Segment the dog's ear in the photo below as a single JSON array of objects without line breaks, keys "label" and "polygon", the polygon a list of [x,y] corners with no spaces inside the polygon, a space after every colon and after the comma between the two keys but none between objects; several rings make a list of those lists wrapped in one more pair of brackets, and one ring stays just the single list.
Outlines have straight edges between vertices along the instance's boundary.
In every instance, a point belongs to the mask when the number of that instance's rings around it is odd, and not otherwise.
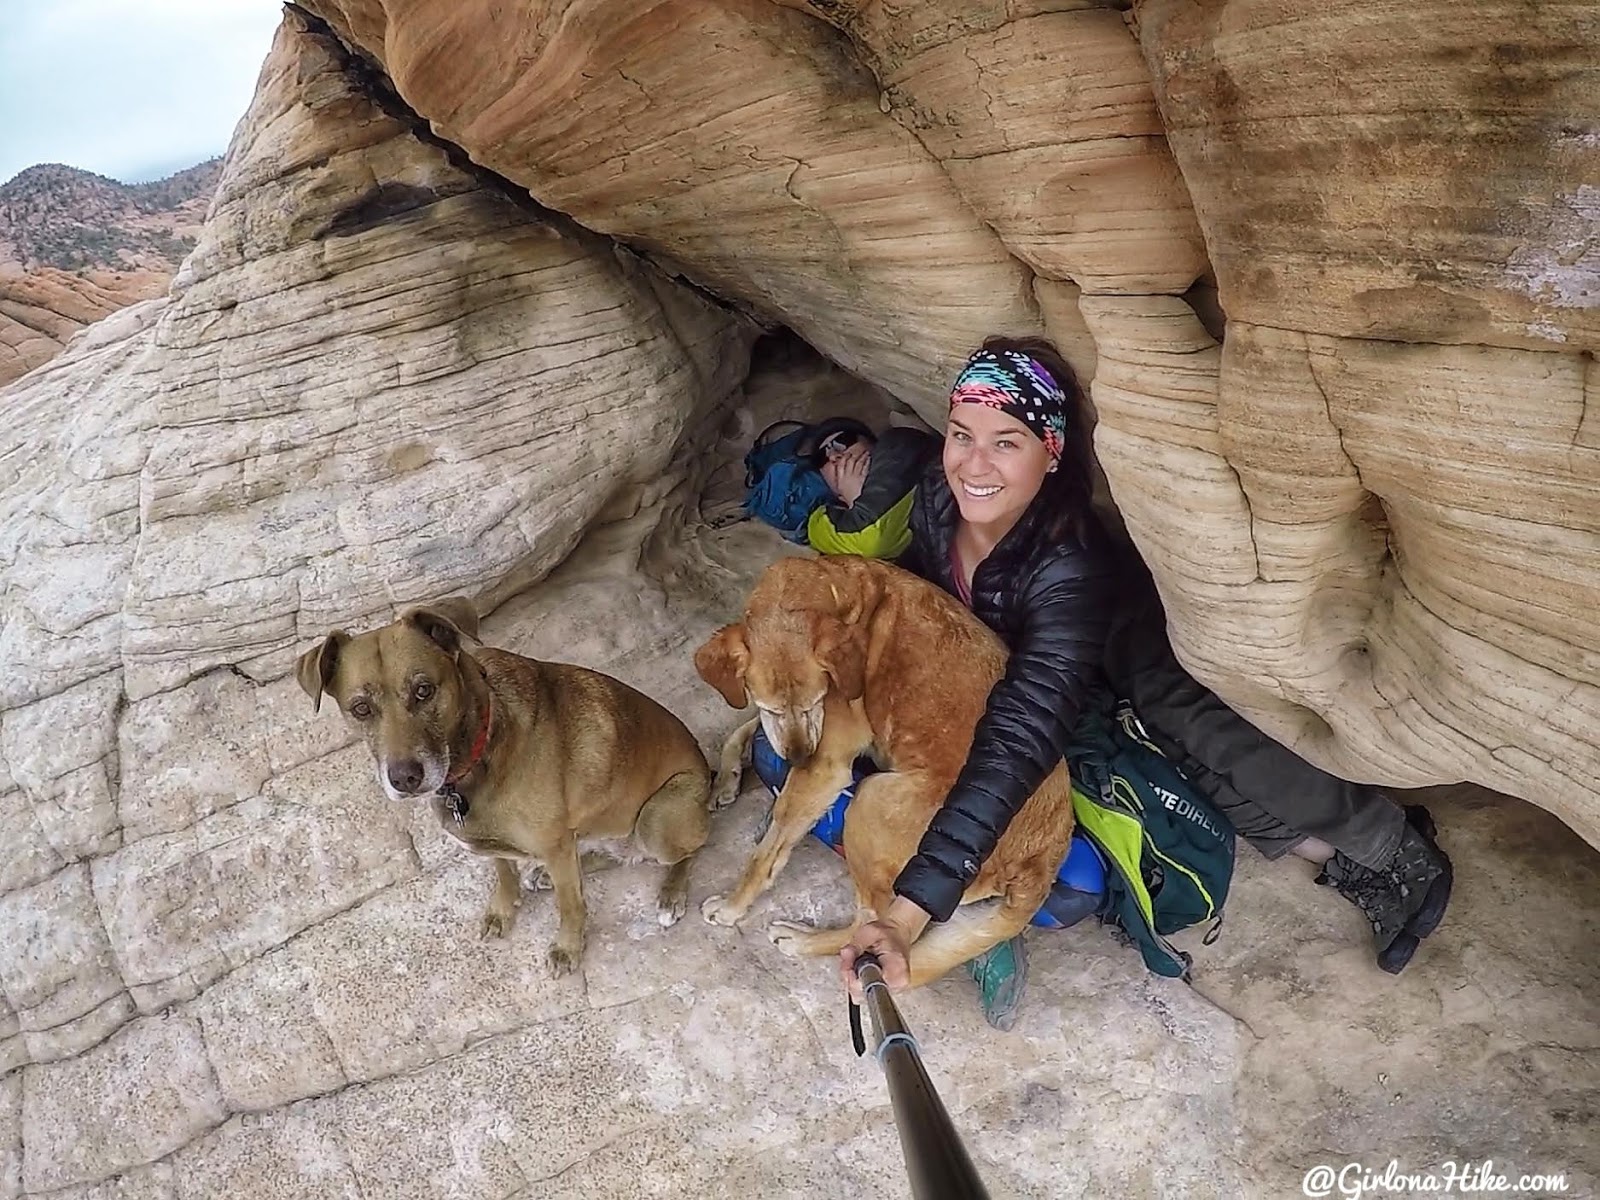
[{"label": "dog's ear", "polygon": [[816,659],[844,699],[853,700],[861,698],[865,689],[867,646],[866,625],[858,623],[847,624],[829,617],[821,617],[812,643]]},{"label": "dog's ear", "polygon": [[452,656],[460,650],[463,636],[477,642],[479,626],[477,612],[472,602],[466,597],[456,596],[407,610],[400,618],[413,625]]},{"label": "dog's ear", "polygon": [[341,649],[350,639],[344,631],[335,630],[316,646],[299,656],[296,671],[299,684],[313,699],[315,712],[319,712],[321,698],[333,675]]},{"label": "dog's ear", "polygon": [[864,565],[863,560],[839,556],[829,561],[840,568],[839,577],[829,582],[829,589],[838,611],[839,620],[847,627],[868,620],[882,598],[882,584]]},{"label": "dog's ear", "polygon": [[703,680],[717,690],[732,708],[741,709],[750,704],[745,678],[750,659],[750,654],[743,624],[731,624],[718,630],[695,652],[694,661],[697,672]]}]

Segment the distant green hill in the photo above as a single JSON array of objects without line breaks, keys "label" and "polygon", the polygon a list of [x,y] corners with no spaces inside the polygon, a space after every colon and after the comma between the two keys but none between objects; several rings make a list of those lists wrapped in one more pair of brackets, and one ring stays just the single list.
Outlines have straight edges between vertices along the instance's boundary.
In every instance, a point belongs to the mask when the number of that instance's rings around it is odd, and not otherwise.
[{"label": "distant green hill", "polygon": [[172,271],[195,244],[191,230],[199,227],[219,178],[222,160],[216,158],[157,181],[134,186],[62,164],[41,164],[26,169],[0,187],[0,243],[29,269],[47,266],[76,272],[90,268],[159,267]]}]

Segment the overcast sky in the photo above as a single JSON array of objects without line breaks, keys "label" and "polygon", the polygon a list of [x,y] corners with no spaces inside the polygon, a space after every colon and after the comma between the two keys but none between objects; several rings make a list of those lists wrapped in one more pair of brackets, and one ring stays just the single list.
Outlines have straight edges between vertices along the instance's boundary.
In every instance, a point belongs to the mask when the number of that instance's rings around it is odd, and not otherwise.
[{"label": "overcast sky", "polygon": [[132,183],[158,178],[224,152],[236,123],[244,113],[282,10],[278,0],[5,0],[0,7],[0,183],[36,162],[61,162]]}]

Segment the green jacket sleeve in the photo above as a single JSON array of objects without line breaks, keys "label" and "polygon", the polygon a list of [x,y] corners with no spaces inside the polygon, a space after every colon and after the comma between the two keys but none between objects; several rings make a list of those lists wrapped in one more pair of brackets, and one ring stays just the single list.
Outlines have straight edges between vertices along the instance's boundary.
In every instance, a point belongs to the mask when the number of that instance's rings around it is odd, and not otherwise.
[{"label": "green jacket sleeve", "polygon": [[813,511],[807,526],[808,542],[819,553],[833,555],[852,555],[869,558],[894,560],[912,544],[908,518],[916,493],[909,490],[902,498],[875,521],[856,531],[841,531],[834,524],[828,504]]}]

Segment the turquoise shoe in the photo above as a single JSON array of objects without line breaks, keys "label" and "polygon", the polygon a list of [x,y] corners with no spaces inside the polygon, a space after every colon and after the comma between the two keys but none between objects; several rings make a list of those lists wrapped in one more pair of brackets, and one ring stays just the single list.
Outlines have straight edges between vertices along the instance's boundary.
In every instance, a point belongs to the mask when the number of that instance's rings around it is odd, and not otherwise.
[{"label": "turquoise shoe", "polygon": [[1027,957],[1023,936],[1019,934],[970,960],[965,965],[966,972],[979,984],[985,1017],[991,1027],[1008,1032],[1013,1026],[1026,987]]}]

